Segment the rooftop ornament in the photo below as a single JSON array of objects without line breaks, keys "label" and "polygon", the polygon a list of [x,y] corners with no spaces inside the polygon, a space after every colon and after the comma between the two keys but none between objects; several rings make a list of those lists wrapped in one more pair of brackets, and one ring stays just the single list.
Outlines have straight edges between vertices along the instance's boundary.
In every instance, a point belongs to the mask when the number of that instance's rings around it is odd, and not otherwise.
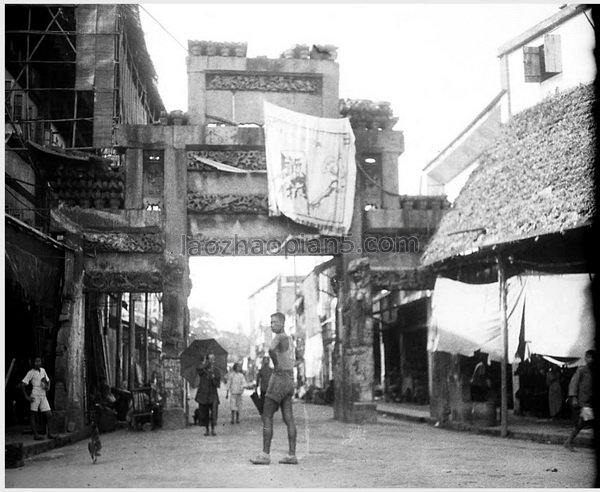
[{"label": "rooftop ornament", "polygon": [[380,101],[380,103],[365,99],[340,99],[340,116],[350,118],[350,122],[353,129],[358,129],[391,130],[399,119],[393,115],[393,111],[389,102]]},{"label": "rooftop ornament", "polygon": [[281,53],[280,58],[289,59],[300,59],[323,60],[327,60],[334,61],[337,57],[337,47],[332,45],[313,45],[312,48],[304,44],[297,44]]},{"label": "rooftop ornament", "polygon": [[308,45],[302,44],[297,44],[292,47],[284,51],[280,56],[280,58],[291,59],[309,59],[310,55],[310,49]]},{"label": "rooftop ornament", "polygon": [[191,55],[196,56],[214,56],[237,57],[246,57],[247,49],[247,43],[229,42],[203,41],[194,41],[190,40],[188,43],[188,48]]}]

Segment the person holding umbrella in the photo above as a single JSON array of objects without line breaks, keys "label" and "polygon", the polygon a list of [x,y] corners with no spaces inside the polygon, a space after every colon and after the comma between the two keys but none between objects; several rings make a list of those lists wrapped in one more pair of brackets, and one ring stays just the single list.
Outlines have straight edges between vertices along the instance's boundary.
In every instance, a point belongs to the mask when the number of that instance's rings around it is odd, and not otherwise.
[{"label": "person holding umbrella", "polygon": [[199,405],[201,419],[206,427],[205,436],[209,436],[209,423],[211,427],[211,435],[216,437],[215,429],[218,417],[219,396],[217,391],[220,385],[221,377],[220,371],[215,365],[215,354],[209,353],[202,364],[198,369],[199,381],[198,389],[196,395],[195,400]]}]

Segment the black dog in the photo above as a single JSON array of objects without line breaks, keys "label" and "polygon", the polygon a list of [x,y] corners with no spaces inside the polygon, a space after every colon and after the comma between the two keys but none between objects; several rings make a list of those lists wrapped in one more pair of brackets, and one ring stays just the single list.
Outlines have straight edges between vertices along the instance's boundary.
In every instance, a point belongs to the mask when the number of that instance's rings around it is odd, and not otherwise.
[{"label": "black dog", "polygon": [[193,418],[194,422],[194,425],[199,425],[200,423],[200,410],[198,407],[194,412]]}]

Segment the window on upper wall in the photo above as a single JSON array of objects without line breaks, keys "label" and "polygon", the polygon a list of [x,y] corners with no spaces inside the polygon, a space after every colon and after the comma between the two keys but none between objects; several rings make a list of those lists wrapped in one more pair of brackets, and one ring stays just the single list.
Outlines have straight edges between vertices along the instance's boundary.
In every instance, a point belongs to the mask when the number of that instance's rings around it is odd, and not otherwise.
[{"label": "window on upper wall", "polygon": [[524,64],[525,83],[538,83],[562,72],[560,35],[544,35],[544,45],[536,47],[523,46]]},{"label": "window on upper wall", "polygon": [[163,161],[164,163],[164,150],[143,150],[143,205],[146,210],[161,210],[163,206],[164,170]]}]

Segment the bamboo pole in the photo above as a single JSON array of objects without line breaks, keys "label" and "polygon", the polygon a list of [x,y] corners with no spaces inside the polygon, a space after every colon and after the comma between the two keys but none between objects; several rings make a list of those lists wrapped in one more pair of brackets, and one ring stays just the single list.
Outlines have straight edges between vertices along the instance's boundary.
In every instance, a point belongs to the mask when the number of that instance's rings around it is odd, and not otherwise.
[{"label": "bamboo pole", "polygon": [[76,132],[77,128],[78,106],[78,91],[74,91],[74,108],[72,126],[72,142],[71,147],[75,147],[76,145]]},{"label": "bamboo pole", "polygon": [[115,377],[115,387],[120,388],[123,381],[123,369],[122,365],[123,347],[122,324],[122,293],[118,293],[116,303],[117,301],[116,316],[116,346]]},{"label": "bamboo pole", "polygon": [[146,291],[145,296],[145,313],[144,336],[143,342],[144,360],[144,381],[147,383],[149,380],[149,376],[148,371],[149,373],[148,346],[148,294]]},{"label": "bamboo pole", "polygon": [[13,358],[10,364],[10,366],[6,374],[5,379],[5,390],[6,388],[11,375],[13,369],[15,364],[16,360],[17,359]]},{"label": "bamboo pole", "polygon": [[498,255],[497,260],[500,309],[500,317],[502,344],[501,375],[501,437],[506,437],[508,433],[508,388],[507,384],[508,346],[507,306],[506,274],[502,260]]},{"label": "bamboo pole", "polygon": [[128,358],[129,362],[128,367],[129,367],[128,374],[128,389],[133,390],[135,383],[135,294],[129,292],[129,351]]}]

